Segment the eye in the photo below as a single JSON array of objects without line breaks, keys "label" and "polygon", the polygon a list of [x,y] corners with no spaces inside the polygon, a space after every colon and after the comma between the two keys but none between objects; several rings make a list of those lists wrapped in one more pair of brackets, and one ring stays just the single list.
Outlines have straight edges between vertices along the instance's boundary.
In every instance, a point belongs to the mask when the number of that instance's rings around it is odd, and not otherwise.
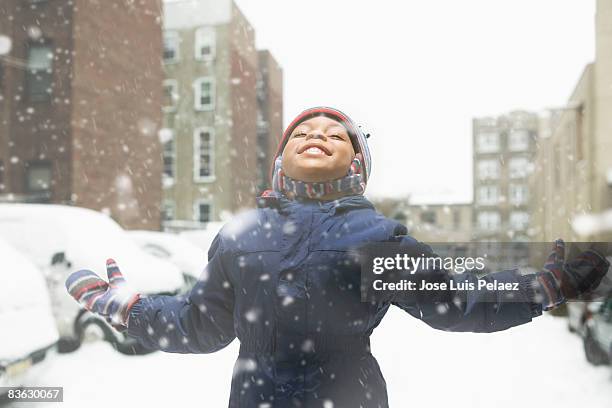
[{"label": "eye", "polygon": [[300,132],[294,133],[293,137],[295,138],[300,137],[305,137],[306,135],[306,133],[302,131],[303,132]]},{"label": "eye", "polygon": [[344,140],[344,138],[338,134],[329,135],[331,136],[329,137],[337,140]]}]

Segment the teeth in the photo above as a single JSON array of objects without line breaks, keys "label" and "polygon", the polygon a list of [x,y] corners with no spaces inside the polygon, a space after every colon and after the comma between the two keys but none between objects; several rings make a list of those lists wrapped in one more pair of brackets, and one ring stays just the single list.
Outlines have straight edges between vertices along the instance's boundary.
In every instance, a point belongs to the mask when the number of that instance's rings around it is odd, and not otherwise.
[{"label": "teeth", "polygon": [[317,147],[311,147],[307,149],[306,152],[316,154],[324,154],[324,151],[321,149]]}]

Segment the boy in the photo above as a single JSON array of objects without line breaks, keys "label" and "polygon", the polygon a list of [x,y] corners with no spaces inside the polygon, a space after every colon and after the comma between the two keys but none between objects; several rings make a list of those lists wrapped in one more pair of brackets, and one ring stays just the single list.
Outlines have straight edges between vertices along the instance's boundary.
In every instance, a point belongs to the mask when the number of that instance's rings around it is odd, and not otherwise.
[{"label": "boy", "polygon": [[[273,190],[265,192],[258,202],[259,208],[243,214],[224,226],[211,245],[208,265],[188,296],[141,296],[129,289],[116,264],[110,259],[107,265],[109,284],[90,271],[77,271],[66,281],[68,291],[89,310],[107,317],[116,328],[125,330],[147,347],[176,353],[210,353],[225,347],[237,336],[241,342],[231,388],[229,407],[325,407],[345,408],[388,407],[386,384],[377,362],[370,352],[369,337],[392,303],[437,329],[458,331],[491,332],[522,324],[564,302],[565,297],[596,286],[608,269],[609,263],[595,252],[585,252],[581,259],[583,268],[570,268],[564,261],[564,244],[558,240],[543,272],[522,276],[515,271],[498,272],[483,278],[518,285],[522,301],[508,303],[483,301],[486,291],[469,295],[465,302],[447,303],[442,314],[436,301],[400,301],[360,302],[360,266],[351,259],[348,251],[369,242],[399,242],[406,247],[430,254],[432,249],[408,236],[404,226],[379,214],[363,195],[371,171],[371,162],[365,134],[342,112],[328,107],[315,107],[302,112],[287,128],[279,145],[272,173]],[[457,276],[447,275],[447,280],[466,281],[476,279],[468,274]],[[561,280],[572,283],[561,288]]]}]

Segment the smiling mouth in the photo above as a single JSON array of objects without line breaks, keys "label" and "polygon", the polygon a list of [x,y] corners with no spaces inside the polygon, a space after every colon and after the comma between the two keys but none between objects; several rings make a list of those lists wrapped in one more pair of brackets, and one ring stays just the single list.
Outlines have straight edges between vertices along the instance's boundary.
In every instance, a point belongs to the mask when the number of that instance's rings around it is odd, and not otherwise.
[{"label": "smiling mouth", "polygon": [[327,149],[321,146],[317,145],[307,145],[305,146],[299,150],[298,154],[307,153],[313,155],[330,156],[331,154]]}]

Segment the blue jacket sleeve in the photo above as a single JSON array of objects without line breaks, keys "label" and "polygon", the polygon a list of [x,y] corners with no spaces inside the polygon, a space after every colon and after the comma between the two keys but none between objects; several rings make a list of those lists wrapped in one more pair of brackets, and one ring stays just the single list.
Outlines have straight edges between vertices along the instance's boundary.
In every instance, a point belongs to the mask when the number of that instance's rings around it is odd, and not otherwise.
[{"label": "blue jacket sleeve", "polygon": [[[542,311],[541,303],[534,302],[534,293],[533,289],[534,275],[522,275],[516,270],[508,270],[492,273],[480,278],[471,273],[458,274],[442,270],[436,270],[437,275],[436,280],[440,280],[447,282],[449,289],[452,280],[454,288],[467,287],[470,283],[476,287],[479,279],[484,281],[505,284],[510,288],[517,287],[519,291],[509,290],[488,290],[484,288],[477,290],[449,290],[433,295],[429,298],[419,297],[401,300],[392,300],[392,303],[435,329],[458,332],[476,332],[485,333],[503,330],[529,322],[535,317],[541,315]],[[402,245],[413,245],[420,246],[419,250],[427,256],[436,256],[431,247],[405,235],[401,240]]]},{"label": "blue jacket sleeve", "polygon": [[234,308],[234,290],[228,274],[227,256],[224,250],[221,236],[217,234],[208,253],[209,262],[188,295],[164,296],[145,296],[130,309],[127,334],[135,338],[145,347],[175,353],[211,353],[219,350],[228,345],[235,337],[233,314]]}]

